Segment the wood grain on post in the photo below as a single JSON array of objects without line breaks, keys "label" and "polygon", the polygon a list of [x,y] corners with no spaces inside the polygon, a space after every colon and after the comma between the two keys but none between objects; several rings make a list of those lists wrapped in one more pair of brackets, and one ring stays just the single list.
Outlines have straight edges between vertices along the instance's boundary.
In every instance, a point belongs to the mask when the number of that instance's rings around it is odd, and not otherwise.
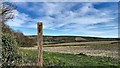
[{"label": "wood grain on post", "polygon": [[37,42],[38,46],[38,66],[42,67],[43,65],[43,60],[42,53],[43,55],[42,51],[43,53],[42,48],[42,22],[38,22],[37,26],[38,30],[38,35],[37,40],[38,44]]}]

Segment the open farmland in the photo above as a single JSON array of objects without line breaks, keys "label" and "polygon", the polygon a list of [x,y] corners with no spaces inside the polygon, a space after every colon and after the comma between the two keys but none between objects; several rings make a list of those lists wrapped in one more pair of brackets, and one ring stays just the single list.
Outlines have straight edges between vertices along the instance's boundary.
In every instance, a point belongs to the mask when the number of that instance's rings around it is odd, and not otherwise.
[{"label": "open farmland", "polygon": [[[99,41],[97,42],[77,42],[65,43],[51,44],[43,45],[43,64],[44,68],[46,66],[62,66],[67,67],[71,66],[73,67],[77,66],[77,68],[79,68],[81,66],[87,66],[89,68],[89,66],[106,66],[102,68],[109,68],[109,66],[120,66],[118,63],[120,62],[118,59],[119,59],[118,51],[119,47],[119,42],[115,41]],[[22,56],[23,56],[24,59],[26,59],[24,64],[29,65],[33,65],[33,66],[37,64],[37,56],[38,52],[37,51],[38,47],[36,46],[32,47],[20,47],[21,52],[23,52]]]},{"label": "open farmland", "polygon": [[[118,54],[118,43],[112,43],[116,41],[107,42],[103,41],[105,42],[82,42],[78,44],[78,41],[77,44],[73,43],[74,44],[70,43],[66,43],[51,45],[44,45],[43,50],[49,52],[56,52],[63,53],[78,54],[83,53],[84,54],[92,56],[103,56],[107,57],[118,58],[119,57]],[[31,49],[36,50],[37,48],[37,46],[33,47],[28,47],[30,48],[26,47],[22,48],[23,49],[29,49],[27,50]]]},{"label": "open farmland", "polygon": [[82,45],[87,44],[89,44],[87,45],[91,44],[95,45],[93,44],[110,44],[118,41],[97,41],[95,42],[76,42],[64,43],[53,44],[43,45],[46,46],[69,46],[80,45],[84,44]]},{"label": "open farmland", "polygon": [[[75,66],[73,67],[77,66],[75,67],[78,68],[81,66],[88,66],[87,68],[89,68],[89,66],[105,66],[104,68],[107,68],[105,67],[109,68],[109,66],[119,66],[118,61],[119,63],[119,60],[114,58],[107,57],[93,56],[89,56],[82,54],[70,54],[55,52],[50,52],[44,51],[43,54],[43,59],[44,63],[43,61],[43,66],[63,66],[64,68],[72,66],[72,67]],[[30,66],[28,65],[33,66],[37,64],[37,50],[19,49],[21,50],[19,51],[24,53],[22,54],[24,59],[26,59],[24,62],[24,64]]]}]

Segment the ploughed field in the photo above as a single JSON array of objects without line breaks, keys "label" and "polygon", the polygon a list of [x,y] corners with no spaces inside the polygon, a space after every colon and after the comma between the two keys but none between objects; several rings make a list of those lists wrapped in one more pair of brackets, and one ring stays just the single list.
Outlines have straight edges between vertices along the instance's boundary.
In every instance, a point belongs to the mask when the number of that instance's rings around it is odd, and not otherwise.
[{"label": "ploughed field", "polygon": [[[119,48],[117,47],[119,46],[117,42],[116,44],[116,41],[102,41],[100,42],[79,42],[67,43],[63,43],[55,44],[45,45],[43,46],[43,50],[49,52],[57,52],[62,53],[77,54],[84,54],[90,56],[97,56],[108,57],[115,58],[119,58],[118,51]],[[37,46],[33,47],[28,47],[30,48],[26,47],[22,48],[23,49],[27,49],[30,50],[28,49],[32,50],[30,49],[37,50]]]}]

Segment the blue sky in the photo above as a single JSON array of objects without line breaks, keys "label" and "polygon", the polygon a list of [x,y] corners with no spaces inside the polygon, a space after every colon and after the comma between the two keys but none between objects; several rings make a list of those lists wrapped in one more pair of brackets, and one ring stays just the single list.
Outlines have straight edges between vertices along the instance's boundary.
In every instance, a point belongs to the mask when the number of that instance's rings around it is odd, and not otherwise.
[{"label": "blue sky", "polygon": [[43,22],[43,34],[46,35],[69,35],[86,36],[103,37],[118,37],[118,7],[117,2],[14,2],[13,4],[17,7],[15,11],[15,17],[13,20],[9,20],[7,23],[9,26],[15,30],[19,30],[25,34],[26,35],[32,35],[37,34],[37,22]]}]

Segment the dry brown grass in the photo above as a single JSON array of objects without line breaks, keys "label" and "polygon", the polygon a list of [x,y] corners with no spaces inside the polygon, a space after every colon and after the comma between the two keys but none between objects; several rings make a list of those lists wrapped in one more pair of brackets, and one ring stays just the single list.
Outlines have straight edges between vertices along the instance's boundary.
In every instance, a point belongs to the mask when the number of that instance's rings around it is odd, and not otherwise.
[{"label": "dry brown grass", "polygon": [[[49,45],[50,46],[62,46],[65,45],[63,46],[69,45],[73,45],[86,44],[109,44],[117,41],[97,41],[95,42],[76,42],[64,43],[52,44]],[[44,46],[48,46],[48,45],[44,45]]]}]

